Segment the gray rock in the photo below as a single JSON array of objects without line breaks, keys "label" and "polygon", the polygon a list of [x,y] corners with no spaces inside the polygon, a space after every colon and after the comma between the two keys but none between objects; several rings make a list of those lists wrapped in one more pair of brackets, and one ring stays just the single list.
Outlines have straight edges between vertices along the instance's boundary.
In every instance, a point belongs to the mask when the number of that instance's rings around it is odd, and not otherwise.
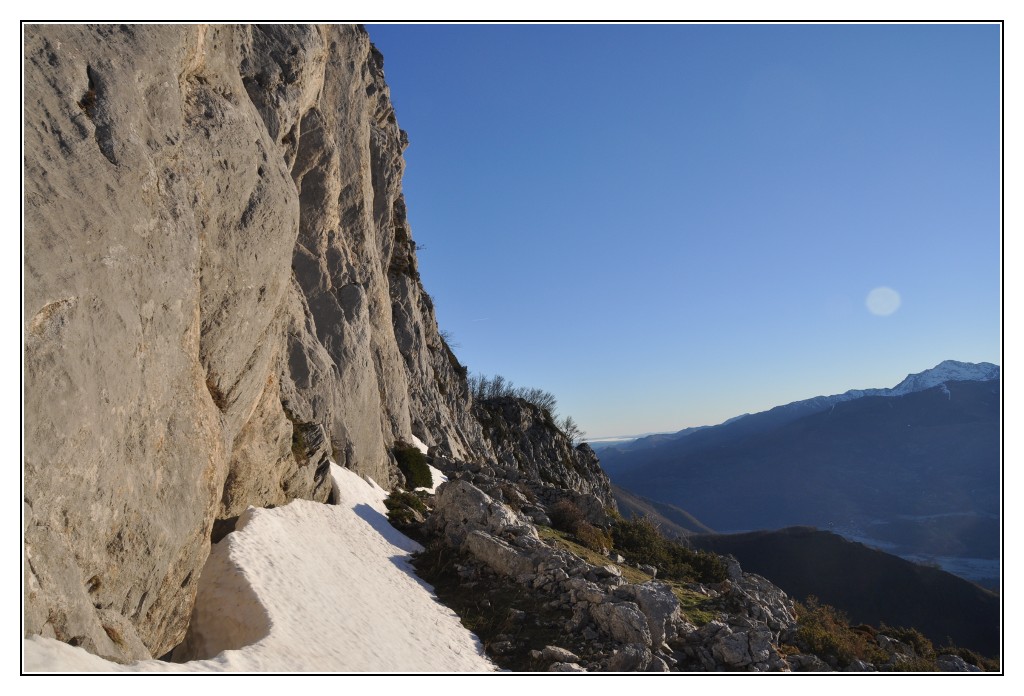
[{"label": "gray rock", "polygon": [[726,564],[727,579],[734,583],[743,581],[743,577],[744,575],[741,567],[737,560],[731,554],[723,557]]},{"label": "gray rock", "polygon": [[651,632],[646,618],[636,603],[626,601],[611,603],[603,603],[590,607],[590,613],[595,623],[600,630],[615,640],[624,643],[633,643],[648,646],[652,644]]},{"label": "gray rock", "polygon": [[796,617],[793,603],[783,591],[761,576],[739,570],[739,564],[730,558],[728,566],[730,575],[734,579],[730,581],[731,586],[728,592],[728,601],[734,612],[736,618],[744,617],[756,624],[766,625],[771,631],[773,640],[777,640],[781,634],[793,630],[796,624]]},{"label": "gray rock", "polygon": [[520,532],[534,538],[537,536],[535,528],[526,520],[506,505],[493,499],[478,488],[464,480],[448,481],[436,489],[435,509],[430,521],[430,528],[443,534],[450,545],[458,547],[469,532],[476,530],[482,530],[494,535],[510,532]]},{"label": "gray rock", "polygon": [[[28,633],[45,631],[103,653],[97,632],[83,633],[84,622],[100,627],[98,604],[131,621],[140,639],[153,654],[170,648],[183,637],[196,581],[208,551],[209,534],[229,464],[232,438],[242,409],[252,408],[258,393],[239,383],[237,408],[226,401],[222,412],[207,388],[206,365],[201,361],[203,320],[200,279],[205,261],[197,213],[239,220],[230,212],[252,189],[256,175],[251,156],[239,157],[236,188],[219,200],[190,204],[201,176],[191,158],[209,162],[216,147],[198,153],[198,132],[190,118],[200,90],[193,78],[229,61],[228,50],[212,51],[191,72],[188,68],[203,44],[196,28],[151,26],[105,32],[79,25],[33,25],[25,29],[25,142],[25,492],[38,532],[31,541],[40,588],[25,595],[27,616],[45,617],[26,626]],[[254,143],[267,143],[257,127],[241,122],[254,111],[241,106],[236,133],[256,158]],[[287,260],[265,260],[261,272],[271,289],[288,278]],[[251,326],[259,333],[272,322],[274,313],[252,307]],[[247,349],[265,378],[273,368],[251,342]],[[210,84],[227,91],[242,87],[236,72]],[[235,125],[224,121],[209,134],[213,140]],[[43,569],[67,563],[67,571],[54,575]],[[283,209],[274,223],[290,228]],[[136,657],[124,649],[121,661]]]},{"label": "gray rock", "polygon": [[956,655],[945,654],[939,656],[936,660],[936,665],[940,672],[977,672],[982,671],[974,665],[967,663],[960,657]]},{"label": "gray rock", "polygon": [[464,458],[487,458],[493,452],[471,410],[464,369],[438,332],[432,303],[420,282],[401,186],[406,139],[396,122],[380,59],[364,30],[355,26],[52,25],[26,25],[24,40],[24,413],[24,496],[32,511],[26,539],[34,554],[24,597],[27,633],[51,635],[121,661],[165,653],[183,639],[216,518],[230,518],[249,505],[278,505],[294,498],[327,499],[327,455],[386,486],[395,478],[390,446],[415,434],[438,452]]},{"label": "gray rock", "polygon": [[777,651],[773,644],[772,632],[766,625],[750,620],[742,616],[724,615],[698,629],[681,620],[673,624],[678,634],[671,642],[672,647],[678,649],[688,665],[699,664],[701,669],[735,671],[791,671],[791,666]]},{"label": "gray rock", "polygon": [[771,644],[771,632],[762,626],[760,630],[752,629],[747,632],[750,658],[752,663],[757,664],[766,664],[771,660],[774,650]]},{"label": "gray rock", "polygon": [[627,645],[616,651],[607,661],[607,671],[614,672],[644,672],[652,665],[653,656],[649,648],[641,644]]},{"label": "gray rock", "polygon": [[912,647],[908,644],[880,633],[876,637],[876,643],[888,654],[890,663],[899,663],[907,661],[917,656]]},{"label": "gray rock", "polygon": [[584,672],[588,671],[582,666],[574,663],[560,662],[555,662],[549,666],[547,671],[552,672]]},{"label": "gray rock", "polygon": [[748,635],[744,632],[733,633],[729,632],[723,632],[718,635],[712,646],[711,651],[716,660],[728,668],[741,668],[750,665],[754,662],[751,653]]},{"label": "gray rock", "polygon": [[[97,575],[87,579],[82,577],[80,568],[73,562],[74,556],[71,549],[67,549],[65,554],[38,554],[35,550],[61,548],[65,541],[55,536],[47,529],[30,524],[26,529],[25,548],[25,587],[27,596],[25,618],[27,632],[40,634],[79,646],[102,657],[117,661],[125,661],[149,658],[149,652],[142,642],[133,624],[118,612],[107,609],[97,610],[91,601],[101,588],[103,579]],[[38,615],[38,607],[45,603],[51,606],[49,615]]]},{"label": "gray rock", "polygon": [[829,665],[815,655],[810,654],[789,655],[786,659],[792,672],[829,672],[833,671]]},{"label": "gray rock", "polygon": [[493,653],[497,655],[505,655],[513,652],[516,648],[515,644],[511,641],[498,641],[500,642],[493,643],[490,648]]},{"label": "gray rock", "polygon": [[696,640],[707,641],[722,633],[726,634],[731,633],[729,626],[720,619],[716,619],[709,622],[699,629],[694,637]]},{"label": "gray rock", "polygon": [[639,564],[637,567],[638,569],[654,578],[657,576],[657,569],[655,566],[647,564]]},{"label": "gray rock", "polygon": [[580,658],[575,654],[570,651],[558,646],[548,645],[541,651],[540,659],[565,663],[578,663]]},{"label": "gray rock", "polygon": [[462,548],[496,572],[506,576],[514,577],[532,571],[534,567],[532,558],[527,554],[515,548],[506,542],[483,531],[476,530],[469,533],[463,541]]},{"label": "gray rock", "polygon": [[566,583],[566,587],[570,587],[575,594],[577,601],[584,601],[596,604],[603,602],[606,598],[606,594],[602,588],[595,583],[591,582],[579,577],[573,577]]},{"label": "gray rock", "polygon": [[616,597],[628,599],[636,603],[645,617],[650,631],[653,644],[658,646],[674,637],[674,624],[681,618],[679,602],[670,586],[652,581],[641,585],[623,585],[614,591]]},{"label": "gray rock", "polygon": [[541,512],[534,512],[529,515],[530,519],[536,524],[550,527],[552,523],[549,517],[545,513]]}]

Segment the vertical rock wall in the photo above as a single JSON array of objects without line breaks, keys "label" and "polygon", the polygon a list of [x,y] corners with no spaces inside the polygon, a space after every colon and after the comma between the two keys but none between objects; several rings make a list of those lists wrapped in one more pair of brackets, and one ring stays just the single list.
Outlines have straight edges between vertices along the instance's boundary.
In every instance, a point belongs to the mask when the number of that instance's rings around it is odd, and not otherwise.
[{"label": "vertical rock wall", "polygon": [[25,27],[25,448],[26,632],[47,634],[119,660],[163,654],[183,637],[214,519],[235,516],[249,505],[281,504],[296,497],[324,500],[326,455],[384,485],[392,479],[390,444],[413,435],[457,458],[483,456],[491,452],[469,407],[463,370],[438,333],[433,307],[421,285],[400,187],[406,138],[395,122],[379,55],[361,28],[348,26],[47,26]]}]

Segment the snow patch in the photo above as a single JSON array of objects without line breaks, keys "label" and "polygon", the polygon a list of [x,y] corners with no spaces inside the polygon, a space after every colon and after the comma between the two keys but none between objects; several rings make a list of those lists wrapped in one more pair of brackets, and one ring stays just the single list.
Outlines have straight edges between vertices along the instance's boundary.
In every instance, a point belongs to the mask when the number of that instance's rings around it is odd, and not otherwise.
[{"label": "snow patch", "polygon": [[456,615],[437,601],[430,587],[415,575],[409,556],[422,547],[389,525],[383,501],[387,493],[374,483],[332,463],[331,472],[337,506],[298,499],[279,509],[247,509],[233,533],[214,546],[202,576],[188,642],[179,649],[197,658],[181,664],[150,660],[122,666],[52,639],[35,636],[23,640],[25,671],[186,672],[491,672],[496,668],[484,655],[479,640],[463,626]]},{"label": "snow patch", "polygon": [[414,435],[412,436],[413,445],[418,449],[424,454],[428,454],[428,446],[419,439]]},{"label": "snow patch", "polygon": [[810,412],[820,412],[837,404],[869,396],[897,397],[941,386],[941,392],[951,399],[951,395],[946,383],[954,381],[987,381],[1000,379],[1000,367],[990,363],[964,363],[947,359],[935,367],[920,373],[910,374],[893,388],[853,389],[838,395],[814,397],[810,399],[793,402],[777,408],[790,409],[797,408],[806,409]]},{"label": "snow patch", "polygon": [[432,487],[419,487],[414,490],[419,491],[423,491],[429,494],[434,494],[437,487],[448,481],[448,477],[438,469],[431,465],[427,464],[429,470],[432,478]]},{"label": "snow patch", "polygon": [[922,372],[909,375],[899,384],[890,391],[894,395],[900,395],[925,390],[952,381],[987,381],[1000,378],[1000,367],[987,362],[977,363],[967,363],[951,360],[947,360],[942,362],[935,367]]}]

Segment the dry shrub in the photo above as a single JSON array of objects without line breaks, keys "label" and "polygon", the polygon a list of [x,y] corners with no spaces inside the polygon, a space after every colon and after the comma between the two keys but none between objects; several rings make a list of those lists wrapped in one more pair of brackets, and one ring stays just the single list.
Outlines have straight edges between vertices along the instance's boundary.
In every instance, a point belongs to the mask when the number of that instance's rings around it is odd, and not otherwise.
[{"label": "dry shrub", "polygon": [[576,537],[582,545],[594,551],[604,554],[608,553],[613,545],[611,536],[606,531],[595,526],[587,522],[582,522],[577,527],[574,533]]},{"label": "dry shrub", "polygon": [[561,500],[550,507],[547,512],[552,524],[555,528],[572,534],[576,534],[576,530],[582,524],[587,522],[584,514],[580,508],[574,503],[568,500]]}]

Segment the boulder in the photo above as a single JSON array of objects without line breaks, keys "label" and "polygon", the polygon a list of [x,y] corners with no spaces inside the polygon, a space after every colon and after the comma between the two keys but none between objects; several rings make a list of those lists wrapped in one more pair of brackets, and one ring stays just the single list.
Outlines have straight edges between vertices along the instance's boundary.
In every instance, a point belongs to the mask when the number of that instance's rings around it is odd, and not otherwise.
[{"label": "boulder", "polygon": [[540,652],[540,659],[550,661],[566,663],[579,663],[579,657],[570,651],[558,646],[548,645]]},{"label": "boulder", "polygon": [[571,590],[575,597],[576,601],[583,601],[598,604],[603,602],[607,596],[606,592],[597,584],[580,577],[573,577],[566,582],[566,586]]},{"label": "boulder", "polygon": [[712,654],[718,662],[727,668],[732,669],[747,667],[754,662],[751,651],[748,633],[744,632],[734,632],[727,630],[719,633],[711,647]]},{"label": "boulder", "polygon": [[738,563],[729,560],[730,586],[725,598],[728,606],[737,616],[742,616],[766,626],[771,630],[773,641],[777,641],[782,634],[792,630],[796,624],[796,615],[792,600],[779,588],[766,579],[758,575],[740,571]]},{"label": "boulder", "polygon": [[547,671],[552,672],[586,672],[586,669],[579,664],[567,662],[555,662],[550,665]]},{"label": "boulder", "polygon": [[533,560],[528,554],[516,548],[499,538],[480,530],[475,530],[468,533],[464,539],[461,548],[475,557],[496,572],[506,576],[515,577],[519,575],[531,572],[534,568]]},{"label": "boulder", "polygon": [[430,530],[441,533],[451,546],[459,547],[470,532],[480,530],[493,535],[509,533],[537,538],[536,530],[531,523],[506,505],[492,498],[472,484],[461,478],[441,485],[436,489],[435,508],[430,520]]},{"label": "boulder", "polygon": [[637,604],[627,601],[601,603],[590,608],[590,614],[598,628],[613,639],[620,642],[648,646],[652,645],[652,638],[647,619],[641,611]]},{"label": "boulder", "polygon": [[652,581],[641,585],[630,584],[620,586],[614,590],[615,596],[635,602],[645,617],[651,634],[653,645],[659,646],[674,636],[674,625],[680,618],[680,604],[670,586]]},{"label": "boulder", "polygon": [[614,652],[607,662],[606,669],[611,672],[644,672],[652,665],[653,656],[649,648],[642,644],[632,644],[625,646]]},{"label": "boulder", "polygon": [[700,629],[685,636],[686,643],[698,646],[705,655],[709,655],[713,661],[714,669],[730,671],[790,671],[790,666],[778,653],[772,644],[772,633],[765,625],[747,620],[742,617],[730,617],[728,624],[718,620],[710,622]]}]

